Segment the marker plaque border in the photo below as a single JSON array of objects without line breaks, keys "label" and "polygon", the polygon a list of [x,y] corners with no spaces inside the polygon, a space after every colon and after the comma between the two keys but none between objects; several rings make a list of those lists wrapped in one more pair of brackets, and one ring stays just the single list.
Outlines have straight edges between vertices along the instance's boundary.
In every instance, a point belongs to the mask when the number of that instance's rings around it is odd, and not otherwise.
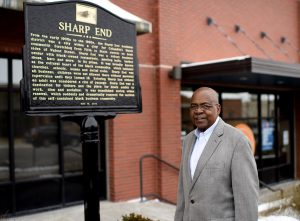
[{"label": "marker plaque border", "polygon": [[[127,21],[92,3],[83,1],[62,1],[47,3],[24,3],[25,29],[25,44],[23,50],[23,78],[21,82],[21,88],[22,110],[29,115],[45,115],[72,114],[83,115],[90,113],[97,115],[114,115],[120,113],[137,113],[142,111],[141,89],[139,81],[136,42],[136,31],[135,24]],[[70,66],[75,66],[72,70]]]}]

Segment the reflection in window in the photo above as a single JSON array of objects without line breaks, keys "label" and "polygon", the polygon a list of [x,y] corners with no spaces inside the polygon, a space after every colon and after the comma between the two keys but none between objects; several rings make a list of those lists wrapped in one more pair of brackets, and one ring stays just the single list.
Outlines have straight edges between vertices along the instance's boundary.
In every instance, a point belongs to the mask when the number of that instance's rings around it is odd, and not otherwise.
[{"label": "reflection in window", "polygon": [[292,116],[291,112],[292,96],[284,94],[283,94],[279,96],[278,97],[278,112],[279,116],[278,129],[278,152],[279,162],[281,166],[279,178],[284,179],[289,178],[294,176],[293,171],[290,167],[292,167],[293,166],[292,161],[293,163],[292,145],[291,138],[292,134],[290,133],[292,125],[291,124],[291,116]]},{"label": "reflection in window", "polygon": [[0,182],[9,180],[9,158],[8,137],[9,125],[8,118],[8,112],[7,105],[8,101],[7,100],[7,93],[5,92],[0,92],[0,142]]},{"label": "reflection in window", "polygon": [[246,93],[222,93],[222,100],[223,114],[223,118],[233,118],[231,119],[237,118],[235,119],[242,118],[257,118],[258,114],[257,113],[257,95],[252,94],[248,93],[244,92]]},{"label": "reflection in window", "polygon": [[[275,110],[275,95],[271,94],[262,94],[261,97],[261,114],[262,118],[261,120],[262,138],[262,142],[261,149],[263,153],[263,159],[268,159],[275,158],[275,123],[274,119],[275,115],[274,108]],[[264,164],[270,166],[274,164],[276,163],[274,162],[269,161],[271,162],[265,163],[268,161],[264,160]]]},{"label": "reflection in window", "polygon": [[269,153],[273,153],[274,143],[274,131],[275,127],[274,120],[272,119],[268,120],[264,119],[262,121],[262,146],[261,148],[263,152],[266,152],[263,154]]},{"label": "reflection in window", "polygon": [[62,143],[63,147],[64,165],[64,169],[65,173],[81,173],[82,171],[82,150],[80,140],[80,129],[79,125],[76,124],[71,122],[63,122],[62,133],[62,138],[63,136]]},{"label": "reflection in window", "polygon": [[[221,93],[222,103],[222,116],[225,121],[233,126],[236,126],[247,134],[251,144],[256,156],[259,154],[256,150],[256,146],[258,142],[258,97],[256,94],[252,94],[245,92],[240,93]],[[254,135],[254,140],[253,138]]]},{"label": "reflection in window", "polygon": [[20,98],[18,93],[14,93],[14,133],[15,173],[16,179],[38,178],[58,175],[59,170],[58,161],[58,136],[57,117],[33,117],[25,116],[20,110]]},{"label": "reflection in window", "polygon": [[13,59],[12,63],[13,67],[13,85],[19,87],[20,83],[20,81],[22,78],[22,60],[20,59]]},{"label": "reflection in window", "polygon": [[282,120],[280,121],[279,130],[279,151],[280,163],[291,163],[292,154],[291,151],[290,145],[291,143],[290,138],[290,134],[289,129],[290,131],[290,125],[288,120]]},{"label": "reflection in window", "polygon": [[275,110],[275,95],[271,94],[262,94],[261,97],[261,113],[262,117],[274,117],[275,115],[274,108]]},{"label": "reflection in window", "polygon": [[7,59],[1,58],[0,59],[0,88],[4,86],[7,86],[8,84],[8,63]]},{"label": "reflection in window", "polygon": [[180,92],[181,98],[181,109],[182,123],[182,127],[181,132],[182,138],[194,129],[194,125],[192,123],[190,119],[190,101],[193,93],[192,89],[185,89],[187,90],[183,90]]}]

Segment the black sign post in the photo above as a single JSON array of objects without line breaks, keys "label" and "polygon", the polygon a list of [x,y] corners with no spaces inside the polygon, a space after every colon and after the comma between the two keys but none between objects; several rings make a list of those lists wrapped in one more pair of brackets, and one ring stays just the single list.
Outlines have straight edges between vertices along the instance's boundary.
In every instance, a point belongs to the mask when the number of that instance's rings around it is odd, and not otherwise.
[{"label": "black sign post", "polygon": [[138,113],[142,111],[141,95],[138,74],[138,66],[136,48],[136,32],[135,25],[116,16],[95,4],[83,1],[65,1],[63,2],[41,3],[24,3],[25,29],[25,43],[23,51],[23,78],[21,82],[22,110],[28,115],[32,116],[47,115],[59,115],[62,119],[77,122],[81,128],[82,155],[84,184],[85,193],[84,198],[85,220],[92,221],[100,221],[99,208],[98,146],[99,147],[98,122],[114,117],[118,114],[129,113]]},{"label": "black sign post", "polygon": [[81,130],[80,134],[82,146],[82,154],[83,176],[84,198],[84,216],[86,221],[100,221],[100,217],[99,210],[100,212],[99,193],[99,170],[98,157],[99,155],[98,148],[100,144],[99,130],[99,126],[102,121],[116,117],[112,115],[104,116],[92,116],[94,115],[81,116],[61,115],[62,119],[68,121],[72,121],[80,125]]},{"label": "black sign post", "polygon": [[85,191],[84,196],[85,201],[84,204],[84,208],[85,220],[100,220],[99,209],[99,187],[98,164],[98,147],[99,143],[98,130],[98,124],[94,117],[87,116],[84,119],[81,126],[82,150],[83,172],[84,187]]}]

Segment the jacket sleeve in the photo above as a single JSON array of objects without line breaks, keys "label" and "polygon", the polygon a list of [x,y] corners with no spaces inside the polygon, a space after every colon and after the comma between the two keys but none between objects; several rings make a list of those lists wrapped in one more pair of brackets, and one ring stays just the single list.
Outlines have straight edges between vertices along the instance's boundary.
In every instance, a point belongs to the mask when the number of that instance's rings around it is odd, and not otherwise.
[{"label": "jacket sleeve", "polygon": [[186,136],[183,142],[182,147],[181,161],[179,174],[178,181],[177,199],[176,209],[175,214],[174,221],[183,221],[184,212],[185,206],[185,201],[183,183],[183,166],[185,147],[185,146],[187,138]]},{"label": "jacket sleeve", "polygon": [[177,202],[175,214],[174,221],[183,221],[184,207],[185,207],[184,202],[184,192],[183,188],[182,171],[182,161],[181,163],[179,174],[178,183],[177,199]]},{"label": "jacket sleeve", "polygon": [[234,198],[235,212],[235,220],[258,221],[258,198],[259,184],[256,164],[251,148],[250,144],[245,137],[241,137],[234,151],[232,161],[232,166],[231,170],[232,174],[232,185]]}]

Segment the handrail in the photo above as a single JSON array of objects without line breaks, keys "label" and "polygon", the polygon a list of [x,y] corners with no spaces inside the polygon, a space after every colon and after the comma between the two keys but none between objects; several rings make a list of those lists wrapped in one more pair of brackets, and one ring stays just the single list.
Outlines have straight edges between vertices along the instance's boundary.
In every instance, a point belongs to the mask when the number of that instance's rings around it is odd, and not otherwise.
[{"label": "handrail", "polygon": [[155,197],[162,201],[164,201],[171,204],[175,204],[175,203],[168,200],[164,198],[157,194],[150,194],[144,195],[143,190],[143,160],[146,158],[153,158],[162,163],[177,171],[178,173],[179,169],[179,168],[172,164],[164,160],[163,160],[159,157],[153,154],[146,154],[141,157],[139,162],[140,178],[140,198],[142,203],[144,201],[144,197],[148,197],[150,196]]},{"label": "handrail", "polygon": [[284,190],[281,188],[277,188],[275,189],[270,186],[262,181],[260,179],[259,181],[260,185],[264,186],[265,187],[269,190],[273,192],[281,191],[280,192],[281,198],[283,198],[283,194]]},{"label": "handrail", "polygon": [[[143,160],[146,158],[153,158],[162,163],[172,168],[177,171],[179,171],[179,168],[168,162],[153,154],[144,154],[140,159],[139,163],[140,181],[140,199],[142,203],[144,201],[144,197],[148,197],[150,196],[158,198],[159,200],[164,201],[171,204],[175,204],[175,203],[161,197],[160,195],[156,194],[150,194],[144,195],[143,190]],[[283,197],[283,189],[279,188],[274,189],[272,187],[260,180],[259,179],[259,184],[264,187],[273,192],[275,192],[280,191],[281,197],[282,199]]]}]

